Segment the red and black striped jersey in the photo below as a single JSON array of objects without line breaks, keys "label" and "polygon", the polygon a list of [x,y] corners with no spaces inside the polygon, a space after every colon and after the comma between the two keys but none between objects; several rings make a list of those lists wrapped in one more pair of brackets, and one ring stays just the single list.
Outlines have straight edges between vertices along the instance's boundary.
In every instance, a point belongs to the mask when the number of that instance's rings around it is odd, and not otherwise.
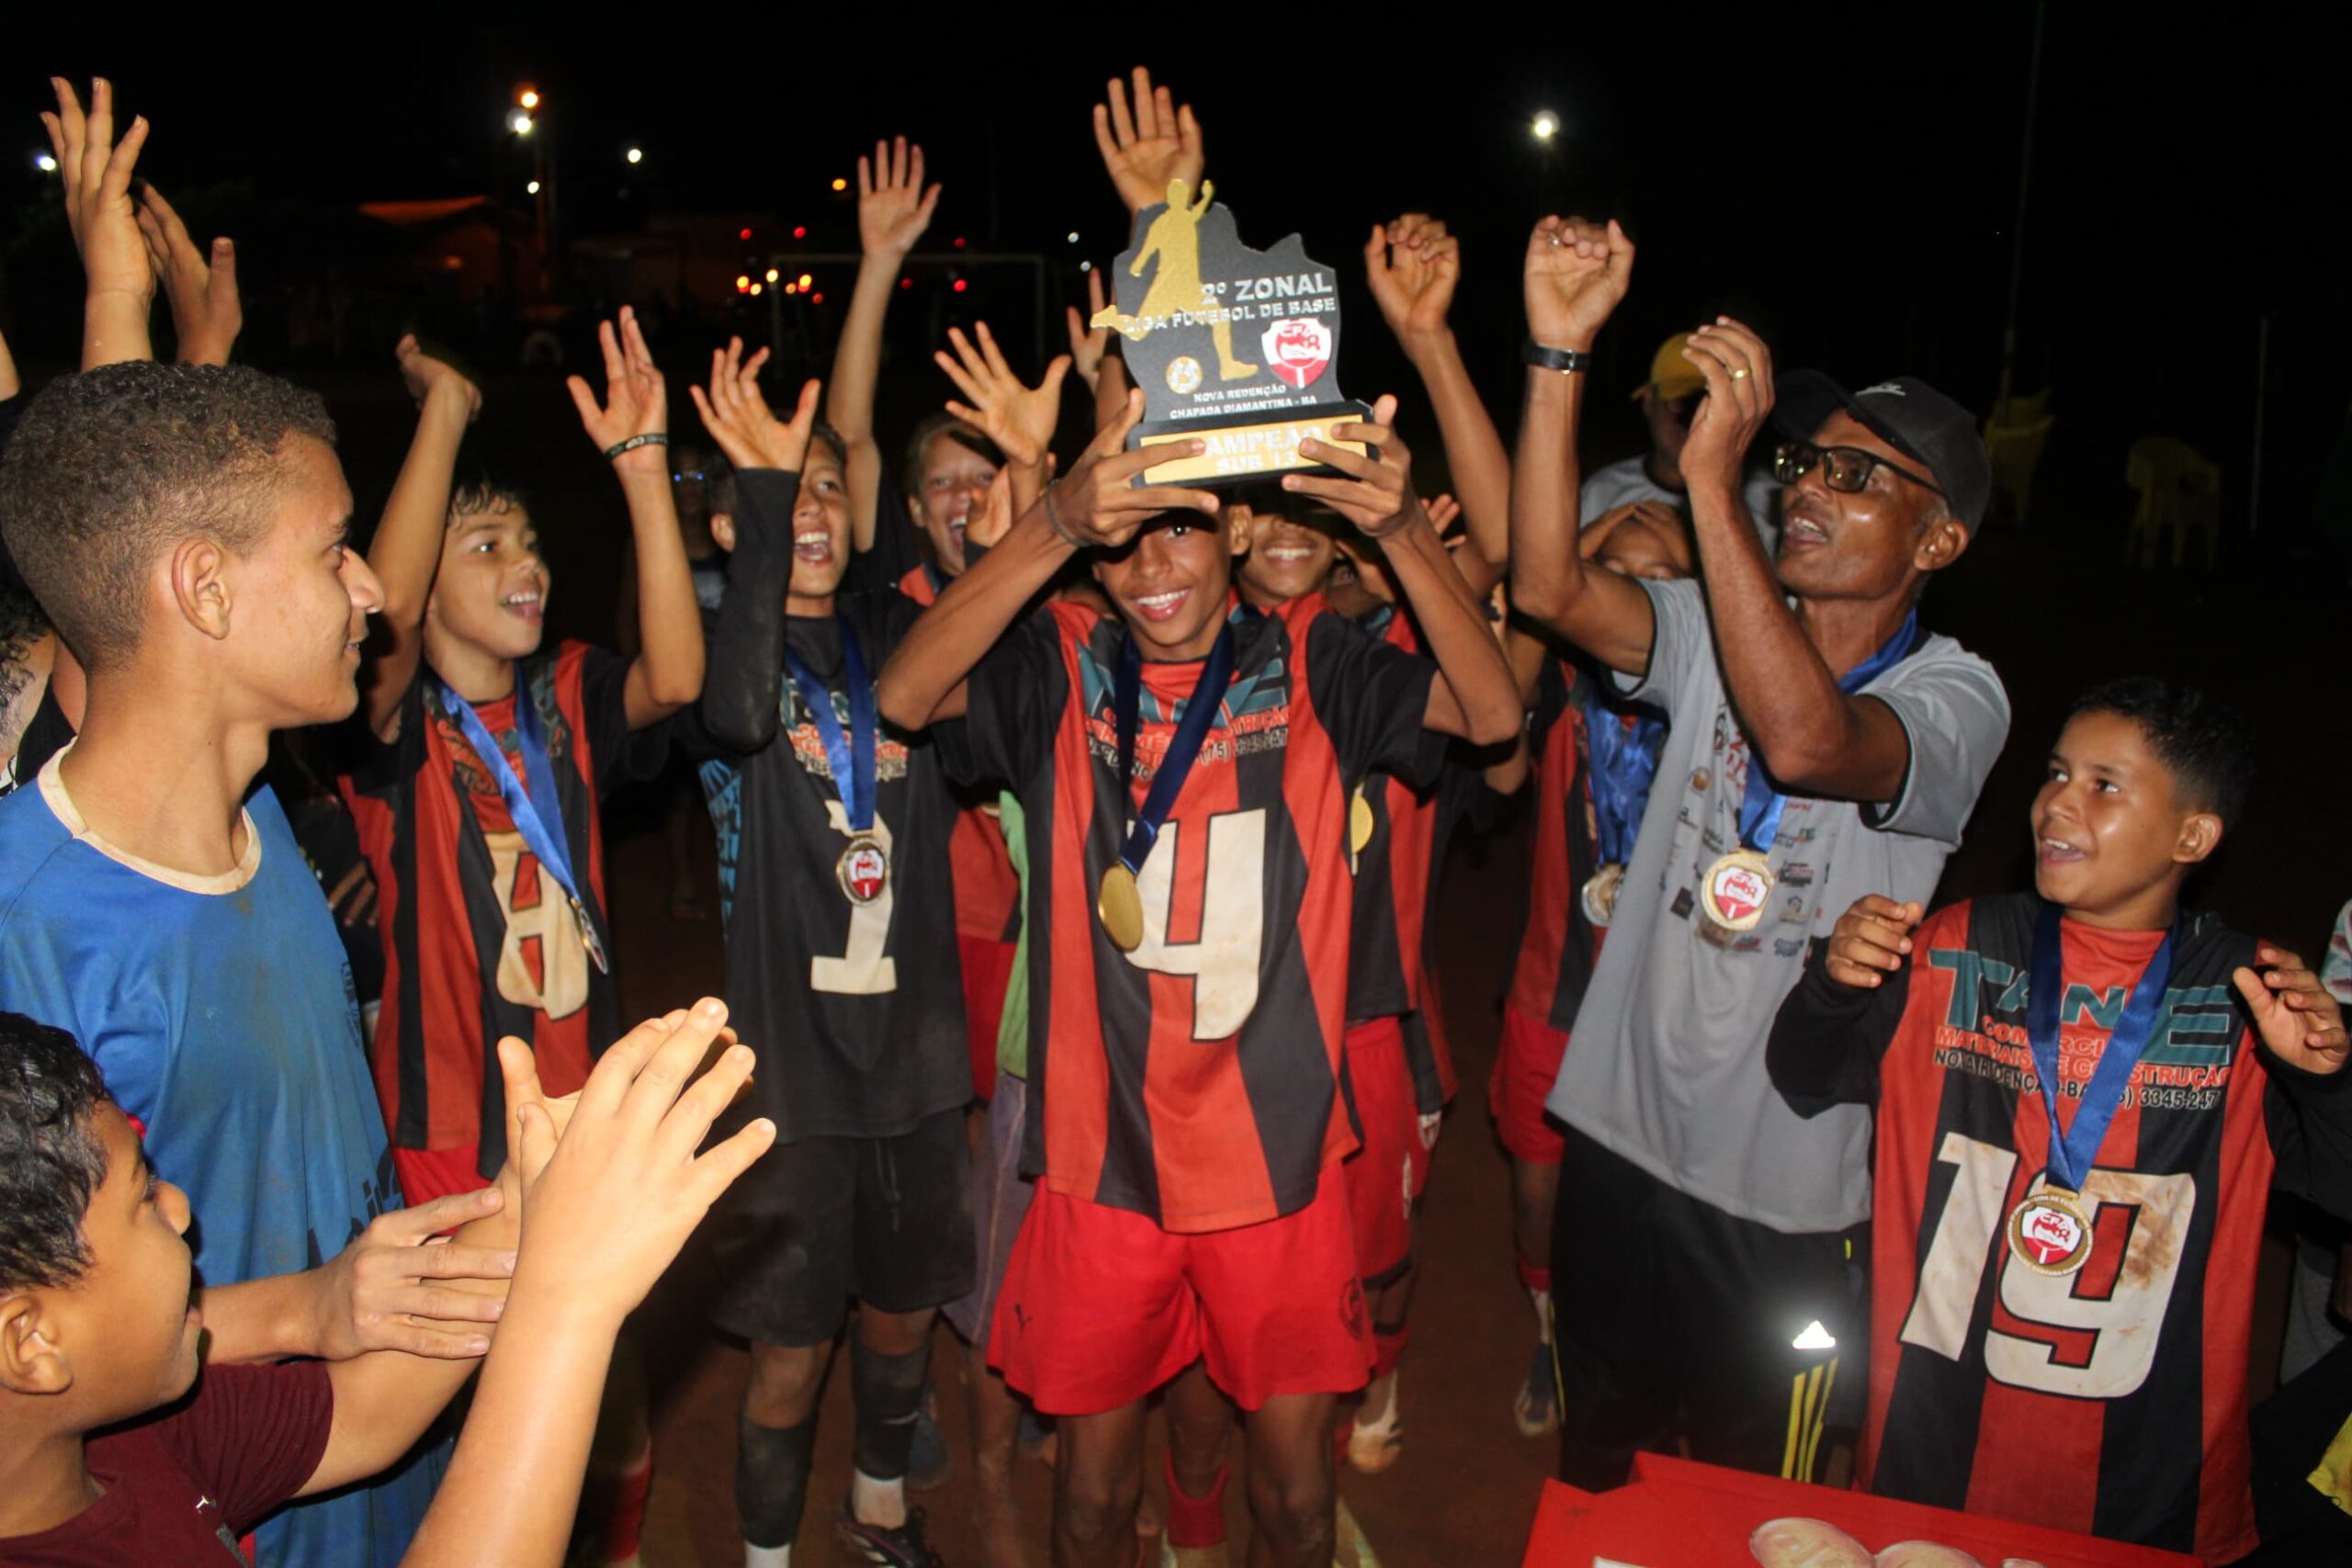
[{"label": "red and black striped jersey", "polygon": [[1052,603],[1013,626],[968,679],[969,710],[950,753],[969,781],[1006,783],[1023,805],[1029,868],[1030,1079],[1042,1109],[1031,1119],[1023,1167],[1057,1192],[1150,1215],[1170,1231],[1203,1232],[1247,1225],[1298,1211],[1314,1198],[1323,1168],[1355,1144],[1340,1100],[1351,919],[1346,780],[1377,769],[1417,773],[1432,740],[1421,727],[1435,666],[1372,638],[1310,595],[1268,614],[1235,607],[1235,671],[1196,761],[1139,874],[1146,934],[1132,953],[1113,945],[1095,918],[1097,891],[1156,773],[1201,666],[1146,662],[1131,800],[1121,798],[1113,676],[1125,628],[1082,604]]},{"label": "red and black striped jersey", "polygon": [[[2093,1239],[2088,1258],[2073,1275],[2042,1273],[2011,1252],[2006,1222],[2047,1165],[2050,1128],[2026,1029],[2038,897],[2018,894],[1947,907],[1920,926],[1909,964],[1872,991],[1838,986],[1816,959],[1779,1012],[1767,1056],[1776,1087],[1802,1115],[1839,1103],[1876,1103],[1871,1388],[1859,1474],[1877,1493],[2233,1562],[2256,1544],[2246,1418],[2248,1336],[2265,1206],[2273,1180],[2340,1213],[2352,1213],[2352,1083],[2301,1072],[2262,1049],[2246,1027],[2231,974],[2252,961],[2254,943],[2208,915],[2184,920],[2163,1008],[2083,1188]],[[2125,1003],[2164,933],[2102,930],[2066,920],[2061,927],[2065,990],[2058,1026],[2063,1120],[2070,1122]]]},{"label": "red and black striped jersey", "polygon": [[[996,812],[994,793],[989,791],[984,798],[960,802],[949,845],[958,933],[965,937],[1010,943],[1019,939],[1019,879],[1010,858]],[[944,585],[936,567],[925,562],[909,570],[898,581],[899,592],[920,607],[930,608]]]},{"label": "red and black striped jersey", "polygon": [[[1454,746],[1437,755],[1436,773],[1417,778],[1401,773],[1375,773],[1352,784],[1353,795],[1363,802],[1360,823],[1351,818],[1351,859],[1355,879],[1348,1013],[1351,1022],[1393,1015],[1401,1019],[1419,1111],[1434,1114],[1452,1100],[1457,1085],[1438,990],[1433,952],[1435,931],[1427,919],[1452,833],[1481,805],[1498,798],[1486,789],[1481,770]],[[1357,623],[1406,653],[1426,657],[1423,642],[1410,616],[1385,604]]]},{"label": "red and black striped jersey", "polygon": [[[504,1157],[503,1080],[492,1054],[495,1040],[509,1033],[533,1042],[542,1082],[551,1095],[579,1089],[596,1054],[620,1032],[615,983],[590,961],[569,901],[515,829],[494,779],[443,703],[429,672],[422,670],[401,703],[398,732],[390,741],[368,740],[365,759],[338,781],[376,882],[387,976],[370,1058],[393,1145],[412,1149],[450,1149],[479,1143],[481,1173],[492,1176]],[[613,784],[660,760],[659,737],[631,742],[624,696],[628,660],[616,654],[571,640],[521,661],[522,683],[538,707],[572,861],[584,875],[582,896],[607,953],[614,948],[605,911],[599,798]],[[522,775],[512,694],[476,710]]]},{"label": "red and black striped jersey", "polygon": [[1594,678],[1566,659],[1547,656],[1540,678],[1529,734],[1534,766],[1535,835],[1526,923],[1509,994],[1510,1008],[1531,1022],[1564,1032],[1572,1030],[1598,955],[1600,937],[1585,913],[1580,889],[1598,868],[1593,807],[1589,784],[1589,754],[1584,705],[1577,700],[1577,687]]}]

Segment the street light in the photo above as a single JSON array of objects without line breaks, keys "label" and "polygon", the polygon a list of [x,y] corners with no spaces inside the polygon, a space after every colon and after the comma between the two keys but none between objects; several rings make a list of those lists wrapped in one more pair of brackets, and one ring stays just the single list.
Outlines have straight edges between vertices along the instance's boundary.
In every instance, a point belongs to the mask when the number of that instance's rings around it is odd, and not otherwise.
[{"label": "street light", "polygon": [[831,189],[837,193],[846,191],[848,183],[845,178],[836,177],[831,182]]},{"label": "street light", "polygon": [[508,122],[510,130],[518,136],[528,136],[534,129],[535,121],[530,114],[518,109],[510,116]]},{"label": "street light", "polygon": [[526,86],[518,94],[517,102],[522,108],[527,110],[535,110],[540,106],[540,95],[533,88]]},{"label": "street light", "polygon": [[643,159],[642,150],[637,147],[631,147],[627,150],[625,156],[627,163],[632,165],[639,164]]},{"label": "street light", "polygon": [[1532,135],[1540,141],[1549,142],[1556,136],[1560,129],[1559,116],[1547,109],[1537,112],[1531,126]]},{"label": "street light", "polygon": [[526,183],[526,194],[533,196],[538,195],[541,190],[541,182],[535,178]]},{"label": "street light", "polygon": [[56,172],[59,166],[57,159],[51,152],[43,152],[36,154],[34,161],[35,165],[41,173],[48,174]]}]

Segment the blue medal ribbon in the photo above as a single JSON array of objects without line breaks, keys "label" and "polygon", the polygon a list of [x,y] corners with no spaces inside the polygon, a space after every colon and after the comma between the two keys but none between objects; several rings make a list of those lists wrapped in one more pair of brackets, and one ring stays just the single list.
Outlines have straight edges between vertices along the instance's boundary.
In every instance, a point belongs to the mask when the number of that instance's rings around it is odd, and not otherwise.
[{"label": "blue medal ribbon", "polygon": [[2064,989],[2061,913],[2055,906],[2044,906],[2036,927],[2027,1010],[2028,1037],[2051,1130],[2046,1170],[2050,1185],[2079,1194],[2119,1106],[2131,1075],[2150,1042],[2165,998],[2177,945],[2177,927],[2167,932],[2147,963],[2086,1085],[2070,1127],[2062,1131],[2058,1106],[2064,1093],[2060,1077],[2059,1026]]},{"label": "blue medal ribbon", "polygon": [[573,909],[586,951],[600,971],[609,972],[604,947],[572,868],[560,798],[537,705],[528,688],[525,669],[519,662],[514,666],[514,705],[517,748],[524,763],[524,778],[518,779],[505,753],[472,705],[435,677],[435,682],[444,709],[456,716],[467,739],[496,784],[509,818],[529,851],[559,886]]},{"label": "blue medal ribbon", "polygon": [[830,691],[807,663],[786,647],[784,657],[795,688],[819,734],[837,794],[844,808],[853,834],[871,831],[876,813],[876,777],[878,727],[876,699],[855,629],[846,615],[836,618],[852,723],[847,735],[832,707]]},{"label": "blue medal ribbon", "polygon": [[[1739,814],[1740,840],[1744,848],[1769,855],[1776,838],[1788,796],[1773,782],[1751,746],[1748,770]],[[1849,695],[1907,656],[1920,639],[1917,611],[1914,608],[1884,646],[1836,682],[1839,692]]]},{"label": "blue medal ribbon", "polygon": [[1593,683],[1583,682],[1588,744],[1591,765],[1589,783],[1595,811],[1596,848],[1600,864],[1623,866],[1628,863],[1635,833],[1654,780],[1666,731],[1664,721],[1649,716],[1635,716],[1631,722],[1593,695]]},{"label": "blue medal ribbon", "polygon": [[[1199,675],[1141,809],[1124,841],[1118,861],[1133,874],[1139,872],[1174,804],[1219,709],[1235,661],[1235,634],[1229,617],[1222,627]],[[1114,708],[1121,771],[1122,807],[1131,802],[1136,739],[1140,717],[1142,658],[1131,633],[1123,639],[1114,675]]]}]

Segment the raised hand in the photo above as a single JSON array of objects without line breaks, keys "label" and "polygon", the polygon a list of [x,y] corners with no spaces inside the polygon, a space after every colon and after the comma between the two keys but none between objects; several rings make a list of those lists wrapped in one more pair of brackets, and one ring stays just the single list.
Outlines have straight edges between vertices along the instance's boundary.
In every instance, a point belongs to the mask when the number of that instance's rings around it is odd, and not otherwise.
[{"label": "raised hand", "polygon": [[[1300,443],[1299,455],[1339,470],[1340,478],[1295,473],[1283,476],[1283,489],[1324,501],[1368,537],[1378,538],[1393,535],[1427,516],[1410,480],[1409,454],[1392,429],[1397,399],[1385,394],[1374,402],[1369,422],[1351,422],[1331,426],[1329,442],[1309,438]],[[1333,444],[1340,441],[1358,442],[1377,452],[1377,457],[1360,454]]]},{"label": "raised hand", "polygon": [[40,116],[58,164],[69,227],[84,265],[87,295],[83,364],[85,369],[120,360],[152,357],[146,327],[156,283],[154,265],[139,226],[131,191],[133,170],[149,129],[143,118],[135,118],[118,141],[115,135],[111,85],[104,78],[94,79],[87,115],[70,84],[59,76],[51,79],[58,107]]},{"label": "raised hand", "polygon": [[1408,213],[1386,224],[1375,226],[1364,250],[1372,293],[1392,332],[1404,343],[1442,333],[1460,273],[1459,242],[1447,233],[1444,224],[1423,214]]},{"label": "raised hand", "polygon": [[1076,307],[1067,309],[1067,323],[1071,364],[1091,394],[1097,389],[1110,335],[1109,326],[1095,328],[1088,325],[1107,308],[1101,268],[1088,270],[1088,309],[1082,316]]},{"label": "raised hand", "polygon": [[1083,547],[1116,547],[1125,544],[1152,517],[1170,509],[1193,510],[1214,516],[1220,509],[1218,498],[1210,491],[1177,486],[1136,486],[1133,481],[1152,468],[1180,457],[1197,456],[1205,448],[1198,440],[1181,440],[1129,451],[1124,448],[1127,434],[1142,419],[1143,399],[1140,390],[1131,390],[1121,412],[1100,431],[1069,472],[1046,489],[1041,502],[1056,532]]},{"label": "raised hand", "polygon": [[1823,960],[1828,976],[1839,984],[1857,988],[1870,988],[1881,986],[1886,975],[1901,970],[1913,949],[1911,933],[1924,916],[1923,907],[1917,901],[1899,903],[1878,895],[1864,895],[1836,922]]},{"label": "raised hand", "polygon": [[2257,943],[2255,967],[2240,966],[2232,976],[2248,1009],[2259,1038],[2271,1052],[2290,1066],[2316,1074],[2332,1075],[2345,1067],[2349,1043],[2340,1005],[2301,957],[2276,944],[2266,942]]},{"label": "raised hand", "polygon": [[934,351],[934,359],[968,401],[947,400],[946,412],[986,434],[1014,462],[1032,467],[1042,462],[1058,422],[1063,381],[1073,362],[1070,355],[1057,355],[1049,363],[1038,387],[1026,388],[1011,370],[985,321],[976,323],[977,349],[958,327],[948,329],[953,353]]},{"label": "raised hand", "polygon": [[923,149],[900,136],[887,143],[877,140],[871,158],[861,155],[857,161],[858,221],[865,254],[902,259],[929,227],[942,188],[936,183],[925,188]]},{"label": "raised hand", "polygon": [[1524,292],[1530,335],[1544,347],[1586,351],[1627,290],[1635,250],[1613,219],[1603,227],[1580,219],[1546,216],[1532,231],[1524,265]]},{"label": "raised hand", "polygon": [[1107,82],[1107,103],[1093,107],[1094,134],[1106,169],[1131,214],[1166,199],[1170,180],[1181,179],[1195,190],[1201,186],[1204,157],[1200,130],[1189,105],[1178,106],[1168,87],[1153,85],[1148,69],[1139,65],[1133,70],[1133,112],[1125,86],[1115,77]]},{"label": "raised hand", "polygon": [[665,380],[651,357],[632,308],[624,305],[619,311],[617,333],[612,321],[599,323],[599,335],[607,382],[605,402],[600,406],[584,378],[570,376],[566,383],[588,435],[604,452],[643,434],[666,438],[638,446],[613,457],[616,470],[669,473],[666,449],[667,417]]},{"label": "raised hand", "polygon": [[214,238],[209,254],[195,244],[179,215],[151,182],[143,186],[136,218],[155,273],[161,276],[171,309],[182,364],[226,365],[243,323],[233,241],[225,236]]},{"label": "raised hand", "polygon": [[478,415],[483,400],[477,385],[449,363],[424,351],[413,333],[403,336],[396,345],[395,355],[406,389],[421,408],[435,401],[462,408],[469,423]]},{"label": "raised hand", "polygon": [[707,1152],[696,1154],[714,1122],[753,1072],[754,1053],[740,1044],[724,1047],[707,1071],[696,1073],[722,1035],[727,1009],[716,998],[704,998],[684,1015],[640,1023],[598,1059],[560,1135],[542,1107],[527,1104],[520,1110],[517,1170],[526,1178],[523,1230],[514,1296],[555,1294],[601,1325],[614,1326],[641,1301],[717,1198],[775,1142],[775,1124],[760,1117]]},{"label": "raised hand", "polygon": [[994,547],[1010,530],[1014,518],[1012,498],[1012,468],[1008,465],[999,468],[985,492],[980,504],[969,517],[965,533],[965,547]]},{"label": "raised hand", "polygon": [[499,1212],[504,1200],[497,1188],[487,1188],[380,1215],[327,1264],[304,1279],[313,1281],[314,1325],[310,1341],[322,1359],[337,1361],[381,1348],[441,1359],[477,1358],[488,1349],[488,1333],[469,1325],[496,1323],[502,1307],[498,1297],[453,1289],[441,1281],[462,1280],[502,1281],[513,1274],[514,1253],[434,1240],[441,1233]]},{"label": "raised hand", "polygon": [[1433,499],[1423,499],[1423,508],[1433,528],[1451,548],[1464,542],[1464,537],[1448,537],[1449,532],[1459,525],[1464,512],[1460,504],[1451,493],[1442,493]]},{"label": "raised hand", "polygon": [[1770,351],[1750,329],[1726,316],[1692,333],[1682,353],[1702,371],[1708,390],[1693,415],[1679,464],[1687,484],[1711,479],[1736,490],[1748,447],[1775,401]]},{"label": "raised hand", "polygon": [[714,350],[708,389],[689,387],[690,394],[707,430],[735,468],[801,469],[817,415],[821,384],[812,379],[804,385],[793,417],[788,423],[777,420],[759,389],[758,376],[769,355],[764,347],[745,359],[741,338],[730,338],[725,350]]}]

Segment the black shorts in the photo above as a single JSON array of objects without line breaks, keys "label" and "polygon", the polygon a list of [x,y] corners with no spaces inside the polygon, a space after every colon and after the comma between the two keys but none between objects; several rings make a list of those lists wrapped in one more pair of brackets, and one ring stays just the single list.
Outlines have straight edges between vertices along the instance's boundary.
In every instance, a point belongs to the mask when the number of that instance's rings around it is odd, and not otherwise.
[{"label": "black shorts", "polygon": [[889,1138],[816,1137],[775,1146],[733,1184],[710,1220],[718,1290],[710,1316],[716,1326],[749,1339],[779,1346],[815,1346],[839,1335],[850,1299],[891,1314],[937,1307],[968,1292],[974,1284],[975,1254],[963,1111],[955,1109],[932,1115],[909,1133]]}]

